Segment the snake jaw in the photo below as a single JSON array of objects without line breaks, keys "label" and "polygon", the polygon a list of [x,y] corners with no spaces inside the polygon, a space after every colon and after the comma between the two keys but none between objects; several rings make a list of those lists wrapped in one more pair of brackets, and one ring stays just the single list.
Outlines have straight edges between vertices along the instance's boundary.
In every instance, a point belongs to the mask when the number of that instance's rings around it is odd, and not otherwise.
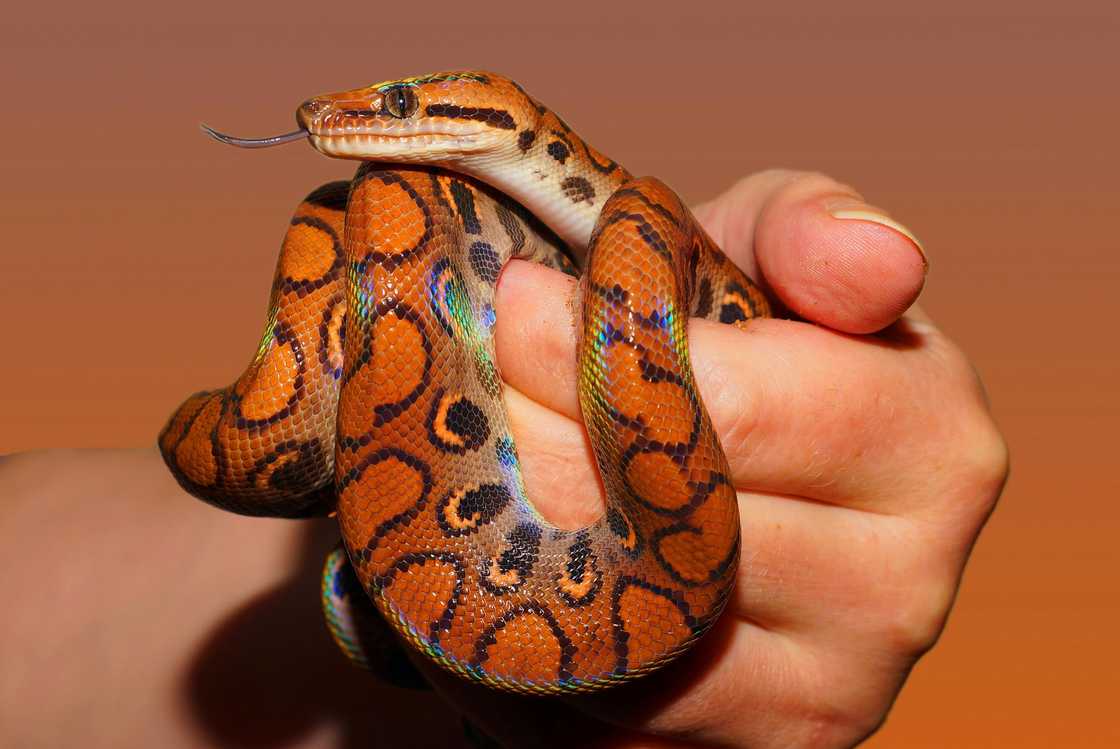
[{"label": "snake jaw", "polygon": [[471,123],[455,123],[422,116],[406,119],[386,114],[380,94],[365,99],[318,97],[302,104],[297,114],[297,123],[308,132],[311,145],[325,155],[347,159],[441,163],[453,158],[484,151],[488,145],[481,128]]},{"label": "snake jaw", "polygon": [[[442,164],[457,157],[465,156],[480,150],[472,137],[441,133],[390,136],[377,134],[337,132],[309,134],[309,141],[315,149],[327,156],[353,160]],[[394,158],[405,152],[413,154],[408,158]]]}]

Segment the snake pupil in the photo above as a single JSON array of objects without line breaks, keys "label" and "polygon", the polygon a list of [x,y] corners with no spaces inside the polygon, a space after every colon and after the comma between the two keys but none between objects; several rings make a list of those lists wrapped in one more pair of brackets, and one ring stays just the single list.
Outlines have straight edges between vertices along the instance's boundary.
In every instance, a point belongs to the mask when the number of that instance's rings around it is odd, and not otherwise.
[{"label": "snake pupil", "polygon": [[415,113],[419,104],[418,97],[411,86],[397,86],[386,92],[384,99],[386,109],[394,117],[403,119],[409,117]]}]

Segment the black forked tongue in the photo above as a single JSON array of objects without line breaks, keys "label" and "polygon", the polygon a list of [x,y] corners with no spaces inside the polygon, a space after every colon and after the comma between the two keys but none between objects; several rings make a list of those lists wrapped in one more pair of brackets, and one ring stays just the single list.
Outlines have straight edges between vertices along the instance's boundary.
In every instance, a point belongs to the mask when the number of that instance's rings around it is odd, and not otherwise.
[{"label": "black forked tongue", "polygon": [[212,138],[223,143],[243,148],[266,148],[308,138],[309,133],[306,129],[301,129],[285,134],[258,139],[240,138],[222,133],[204,124],[199,124],[202,131]]}]

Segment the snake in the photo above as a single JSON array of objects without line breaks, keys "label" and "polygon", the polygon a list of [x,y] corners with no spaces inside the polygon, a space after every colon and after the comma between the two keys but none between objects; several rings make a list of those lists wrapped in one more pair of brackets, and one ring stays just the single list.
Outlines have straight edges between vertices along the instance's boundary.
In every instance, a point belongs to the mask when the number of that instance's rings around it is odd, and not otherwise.
[{"label": "snake", "polygon": [[[685,327],[692,316],[739,326],[772,313],[766,294],[721,251],[673,191],[654,177],[637,178],[582,139],[565,121],[509,78],[491,72],[457,71],[401,79],[313,97],[298,105],[296,131],[265,139],[238,138],[204,127],[214,137],[237,146],[265,147],[304,139],[324,156],[361,161],[353,178],[321,185],[298,204],[284,237],[271,290],[264,333],[248,367],[230,386],[191,395],[173,413],[157,440],[171,473],[190,494],[228,511],[256,516],[336,516],[342,541],[324,570],[324,609],[333,637],[352,660],[368,665],[399,641],[458,676],[502,690],[531,694],[557,694],[607,688],[656,670],[686,650],[714,624],[733,590],[741,545],[738,504],[728,462],[694,381]],[[578,405],[599,473],[605,508],[598,520],[580,528],[561,528],[540,515],[528,494],[503,397],[505,387],[495,352],[495,290],[504,266],[513,258],[530,260],[579,278],[576,317]]]}]

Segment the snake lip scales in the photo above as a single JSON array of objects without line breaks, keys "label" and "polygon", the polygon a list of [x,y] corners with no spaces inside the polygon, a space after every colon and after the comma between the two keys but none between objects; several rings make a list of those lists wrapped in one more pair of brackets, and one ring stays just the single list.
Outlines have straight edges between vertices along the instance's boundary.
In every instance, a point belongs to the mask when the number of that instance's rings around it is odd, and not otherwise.
[{"label": "snake lip scales", "polygon": [[[329,630],[345,654],[383,679],[398,681],[401,640],[461,677],[520,693],[551,694],[602,688],[651,672],[684,651],[713,624],[732,594],[739,555],[739,508],[727,461],[693,379],[685,332],[690,315],[733,325],[770,314],[769,302],[753,282],[724,256],[672,191],[653,177],[634,178],[509,78],[485,71],[455,71],[381,83],[308,99],[298,108],[295,132],[264,138],[239,138],[202,126],[207,135],[232,146],[264,148],[305,139],[322,154],[363,161],[352,179],[316,188],[297,208],[285,235],[272,287],[265,333],[248,367],[231,386],[189,396],[158,437],[163,459],[185,490],[219,507],[242,514],[293,517],[336,514],[343,540],[323,571],[322,603]],[[582,268],[577,375],[580,409],[606,494],[606,512],[583,528],[559,527],[536,511],[528,494],[503,392],[494,339],[496,287],[504,265],[513,258],[527,259],[575,276]]]}]

